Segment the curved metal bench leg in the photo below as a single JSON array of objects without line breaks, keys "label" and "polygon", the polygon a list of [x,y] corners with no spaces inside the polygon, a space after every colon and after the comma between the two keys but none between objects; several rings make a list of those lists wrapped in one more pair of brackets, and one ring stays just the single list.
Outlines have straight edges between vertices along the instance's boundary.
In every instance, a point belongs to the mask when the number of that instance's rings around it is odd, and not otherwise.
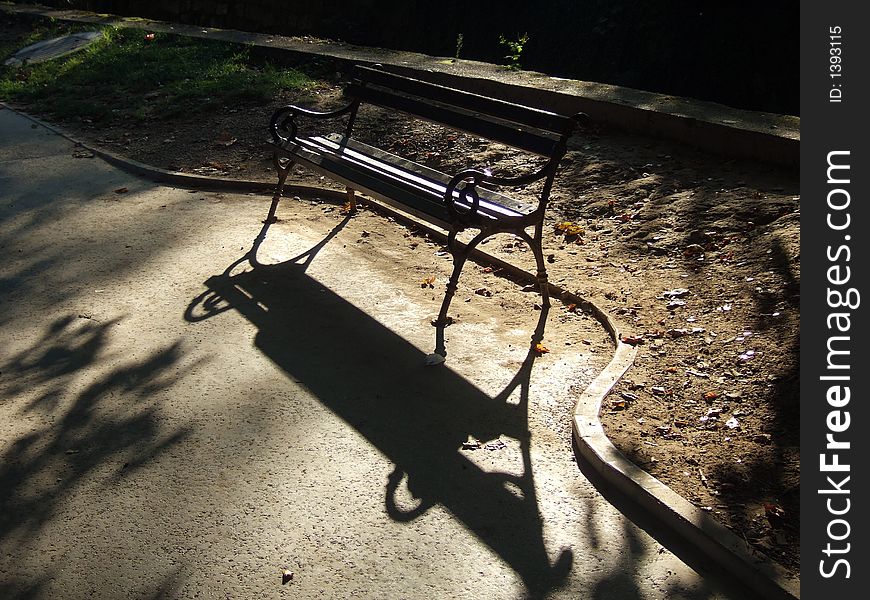
[{"label": "curved metal bench leg", "polygon": [[443,359],[447,355],[444,336],[444,331],[447,325],[447,315],[450,304],[457,290],[459,278],[463,267],[472,250],[484,239],[490,236],[490,232],[482,232],[475,236],[468,244],[461,248],[456,248],[456,232],[452,231],[448,238],[448,248],[453,256],[454,268],[451,276],[448,282],[446,291],[436,323],[436,344],[434,355],[430,355],[430,359],[437,355]]},{"label": "curved metal bench leg", "polygon": [[542,248],[542,229],[539,225],[536,229],[534,237],[530,236],[527,232],[523,231],[520,235],[530,246],[536,260],[537,270],[536,276],[542,298],[542,306],[547,307],[551,306],[549,295],[549,289],[548,278]]},{"label": "curved metal bench leg", "polygon": [[285,183],[288,176],[294,164],[292,160],[286,159],[286,163],[282,165],[281,160],[276,154],[273,161],[279,176],[277,187],[270,206],[269,212],[264,223],[269,224],[273,223],[277,221],[276,212],[278,204],[282,196]]}]

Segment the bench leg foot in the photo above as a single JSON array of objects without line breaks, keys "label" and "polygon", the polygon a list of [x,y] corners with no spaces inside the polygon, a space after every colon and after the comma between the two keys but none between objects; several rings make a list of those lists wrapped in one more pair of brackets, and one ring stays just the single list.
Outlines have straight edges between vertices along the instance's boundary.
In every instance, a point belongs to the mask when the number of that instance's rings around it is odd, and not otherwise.
[{"label": "bench leg foot", "polygon": [[443,357],[447,356],[444,331],[448,323],[447,314],[452,300],[458,288],[458,282],[463,267],[472,250],[484,239],[491,234],[482,232],[476,236],[465,246],[460,249],[456,249],[456,232],[451,232],[448,238],[448,247],[453,255],[454,269],[448,282],[446,291],[436,323],[436,346],[434,354]]},{"label": "bench leg foot", "polygon": [[551,306],[549,295],[549,287],[547,271],[542,249],[541,237],[537,234],[533,237],[522,231],[521,237],[530,245],[535,258],[537,269],[536,278],[542,298],[542,306],[547,307]]},{"label": "bench leg foot", "polygon": [[282,165],[281,160],[275,156],[274,162],[279,178],[275,194],[272,199],[268,214],[264,222],[265,224],[269,224],[277,222],[276,212],[278,204],[283,195],[283,191],[287,177],[292,169],[294,162],[288,161]]}]

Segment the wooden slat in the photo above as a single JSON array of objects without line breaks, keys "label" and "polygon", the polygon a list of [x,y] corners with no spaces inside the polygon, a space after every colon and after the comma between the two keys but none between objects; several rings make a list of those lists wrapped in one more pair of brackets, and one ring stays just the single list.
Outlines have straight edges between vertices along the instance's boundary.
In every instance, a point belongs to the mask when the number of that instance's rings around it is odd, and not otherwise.
[{"label": "wooden slat", "polygon": [[[443,222],[449,221],[449,213],[442,200],[450,176],[335,134],[328,137],[301,138],[280,147],[289,156],[352,187],[373,195],[392,204],[406,206],[416,213],[421,213]],[[533,211],[535,207],[521,203],[495,192],[479,188],[480,199],[479,214],[482,218],[514,218],[521,217]]]},{"label": "wooden slat", "polygon": [[550,158],[555,152],[558,144],[558,137],[551,133],[530,131],[517,125],[463,109],[411,96],[400,95],[380,87],[351,84],[347,90],[348,94],[365,102],[400,111],[414,116],[473,134],[520,149]]},{"label": "wooden slat", "polygon": [[546,131],[562,134],[572,128],[573,122],[570,117],[535,108],[483,96],[368,67],[358,66],[354,72],[361,82],[368,82],[398,91],[474,111],[494,117],[522,124]]},{"label": "wooden slat", "polygon": [[368,82],[400,92],[433,100],[501,119],[511,121],[554,133],[563,134],[572,124],[572,118],[555,113],[492,98],[372,68],[357,66],[356,71],[361,81]]},{"label": "wooden slat", "polygon": [[[346,137],[336,133],[324,136],[322,143],[320,138],[312,138],[313,141],[325,144],[334,149],[343,148],[346,153],[352,156],[356,153],[366,156],[366,160],[371,159],[373,164],[382,165],[376,168],[386,169],[394,173],[403,172],[402,176],[419,183],[429,189],[436,192],[439,198],[443,197],[447,186],[452,176],[374,147]],[[528,214],[536,208],[536,204],[522,202],[493,190],[482,188],[478,188],[482,202],[488,202],[508,209],[508,213]],[[459,194],[454,192],[455,198]]]}]

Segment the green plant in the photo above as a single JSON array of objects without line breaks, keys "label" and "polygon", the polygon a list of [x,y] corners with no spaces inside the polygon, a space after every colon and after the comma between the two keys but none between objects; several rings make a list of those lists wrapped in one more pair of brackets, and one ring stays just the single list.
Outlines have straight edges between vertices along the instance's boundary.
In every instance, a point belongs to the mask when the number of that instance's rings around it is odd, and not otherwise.
[{"label": "green plant", "polygon": [[528,32],[518,36],[516,40],[509,40],[503,35],[498,36],[500,45],[506,48],[508,52],[504,57],[508,61],[507,68],[517,70],[522,68],[520,61],[526,44],[529,40]]},{"label": "green plant", "polygon": [[80,52],[47,62],[19,67],[0,67],[0,99],[17,101],[58,117],[121,118],[137,119],[170,117],[215,107],[247,103],[262,104],[274,99],[281,90],[300,90],[314,85],[313,81],[299,71],[256,62],[250,58],[249,48],[227,43],[172,36],[167,34],[147,34],[137,29],[106,28],[102,39]]}]

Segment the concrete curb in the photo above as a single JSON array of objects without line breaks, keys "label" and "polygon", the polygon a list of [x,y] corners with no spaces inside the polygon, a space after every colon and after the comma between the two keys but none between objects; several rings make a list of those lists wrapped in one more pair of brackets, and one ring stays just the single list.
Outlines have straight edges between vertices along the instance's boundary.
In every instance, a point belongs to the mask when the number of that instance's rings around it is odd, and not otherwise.
[{"label": "concrete curb", "polygon": [[[800,598],[799,581],[788,577],[786,571],[762,555],[753,552],[747,544],[709,515],[692,504],[629,460],[615,447],[606,435],[599,419],[602,402],[634,362],[637,352],[636,348],[620,341],[619,331],[609,315],[589,300],[550,283],[550,295],[565,302],[573,302],[591,314],[604,326],[615,345],[613,359],[581,394],[573,411],[572,429],[580,454],[606,481],[625,494],[676,534],[691,547],[715,562],[763,598],[779,600],[795,600]],[[0,106],[22,116],[85,149],[120,169],[158,183],[207,191],[271,194],[275,187],[272,183],[209,177],[169,171],[128,159],[103,149],[82,143],[63,130],[0,102]],[[365,202],[378,212],[425,231],[433,238],[445,243],[446,232],[370,199]],[[537,282],[533,274],[476,248],[470,257],[490,265],[521,281]],[[342,202],[346,197],[343,191],[287,183],[284,193],[311,194]]]},{"label": "concrete curb", "polygon": [[692,504],[663,483],[633,463],[616,448],[607,436],[599,419],[602,402],[615,384],[631,366],[636,355],[636,349],[620,342],[612,361],[582,394],[575,407],[573,418],[574,437],[582,457],[608,482],[676,534],[686,543],[765,599],[794,600],[801,598],[799,580],[789,576],[785,570],[764,556],[753,551],[749,544],[726,528],[707,513]]}]

